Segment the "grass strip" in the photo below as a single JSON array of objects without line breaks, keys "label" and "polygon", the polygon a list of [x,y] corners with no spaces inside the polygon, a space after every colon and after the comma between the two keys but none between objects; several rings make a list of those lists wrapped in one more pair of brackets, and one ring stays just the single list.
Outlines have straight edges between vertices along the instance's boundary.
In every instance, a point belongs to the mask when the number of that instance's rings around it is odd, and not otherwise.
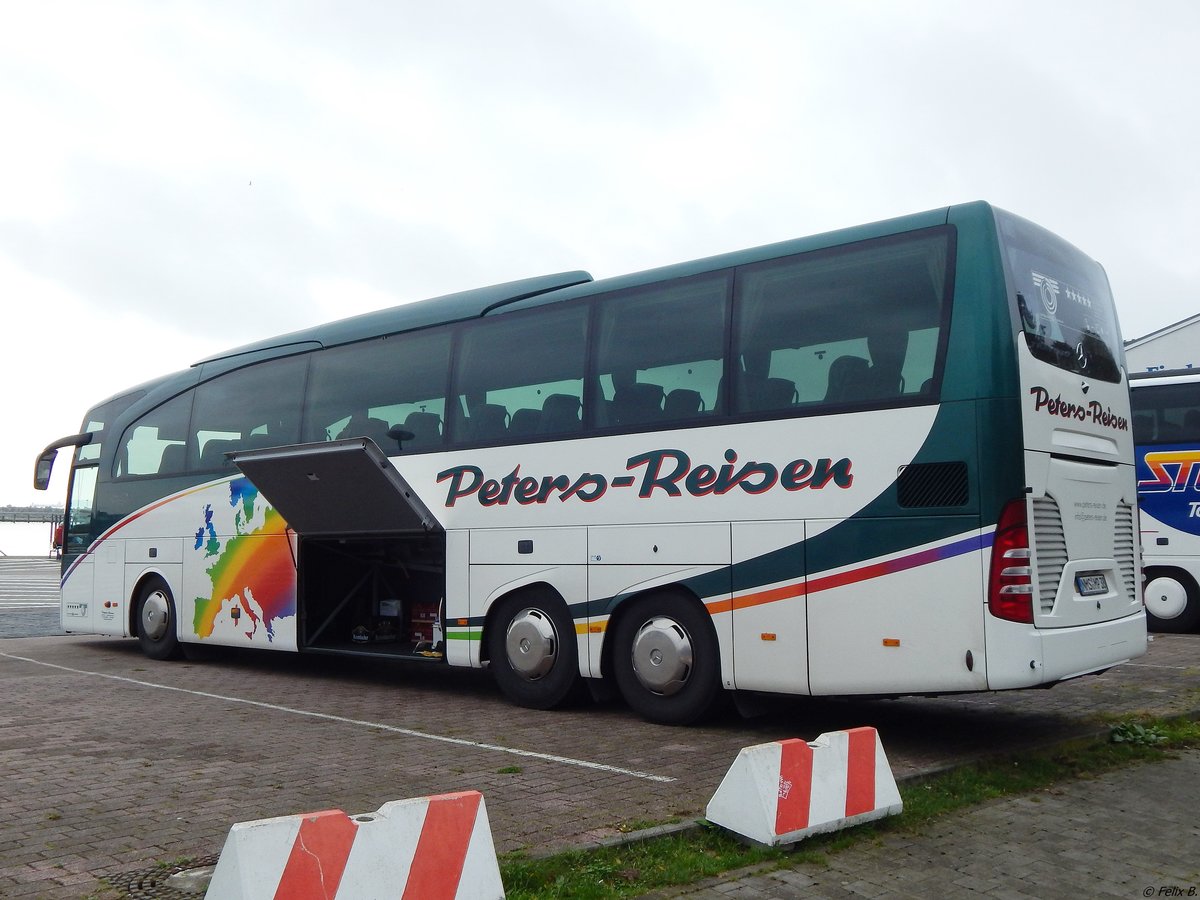
[{"label": "grass strip", "polygon": [[722,829],[708,825],[662,837],[594,850],[569,852],[537,859],[521,854],[504,854],[499,861],[508,900],[556,900],[561,897],[588,900],[635,897],[660,888],[683,885],[743,867],[777,867],[824,862],[828,855],[880,834],[900,830],[917,830],[936,817],[997,798],[1040,791],[1067,780],[1094,776],[1132,764],[1167,759],[1178,749],[1200,746],[1200,724],[1192,719],[1125,719],[1112,725],[1107,741],[1084,741],[973,764],[928,778],[899,785],[905,809],[902,814],[837,833],[809,837],[791,851],[744,844]]}]

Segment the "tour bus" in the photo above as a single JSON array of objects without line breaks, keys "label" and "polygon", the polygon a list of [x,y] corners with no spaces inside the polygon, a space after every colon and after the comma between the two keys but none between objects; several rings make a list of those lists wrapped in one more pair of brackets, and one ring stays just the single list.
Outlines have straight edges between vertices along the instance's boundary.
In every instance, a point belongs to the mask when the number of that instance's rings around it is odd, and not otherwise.
[{"label": "tour bus", "polygon": [[137,636],[147,656],[169,659],[193,644],[381,657],[490,669],[504,694],[526,708],[553,708],[583,693],[620,694],[639,715],[663,723],[693,722],[725,695],[923,695],[1045,686],[1113,666],[1145,653],[1129,393],[1117,320],[1103,268],[1051,232],[984,203],[972,203],[599,281],[582,270],[532,278],[390,308],[244,345],[106,400],[85,414],[81,432],[52,443],[38,460],[35,482],[44,489],[57,448],[73,448],[62,573],[62,627],[69,632]]},{"label": "tour bus", "polygon": [[1150,630],[1165,632],[1190,632],[1200,623],[1200,465],[1200,370],[1170,370],[1133,374],[1130,380],[1141,535],[1146,579],[1145,602]]}]

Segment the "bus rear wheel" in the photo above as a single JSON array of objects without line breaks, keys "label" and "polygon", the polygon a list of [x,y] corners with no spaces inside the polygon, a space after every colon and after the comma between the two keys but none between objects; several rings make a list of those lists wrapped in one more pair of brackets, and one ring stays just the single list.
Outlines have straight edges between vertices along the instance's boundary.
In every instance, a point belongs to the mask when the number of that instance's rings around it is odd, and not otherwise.
[{"label": "bus rear wheel", "polygon": [[526,590],[501,601],[494,612],[488,635],[488,650],[490,667],[501,690],[511,701],[526,708],[549,709],[559,706],[573,697],[580,684],[577,647],[574,624],[562,599],[553,590]]},{"label": "bus rear wheel", "polygon": [[1194,631],[1200,622],[1200,592],[1195,581],[1184,571],[1167,567],[1153,567],[1146,570],[1146,584],[1144,595],[1148,629],[1159,633],[1184,633]]},{"label": "bus rear wheel", "polygon": [[614,633],[613,671],[619,690],[631,708],[650,721],[666,724],[690,724],[704,717],[713,707],[720,692],[719,647],[710,617],[697,600],[677,594],[657,594],[632,601],[636,605],[620,618]]},{"label": "bus rear wheel", "polygon": [[164,580],[156,576],[147,580],[138,595],[136,618],[137,635],[143,653],[151,659],[162,660],[177,658],[182,654],[176,631],[176,610],[170,590]]}]

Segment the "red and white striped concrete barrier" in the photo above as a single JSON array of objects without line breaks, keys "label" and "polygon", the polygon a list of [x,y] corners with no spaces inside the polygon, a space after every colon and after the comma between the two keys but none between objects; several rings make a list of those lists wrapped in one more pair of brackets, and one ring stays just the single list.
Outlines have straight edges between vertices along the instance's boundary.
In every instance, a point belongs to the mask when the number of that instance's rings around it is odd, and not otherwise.
[{"label": "red and white striped concrete barrier", "polygon": [[827,733],[810,743],[795,738],[743,748],[707,806],[706,819],[756,842],[768,845],[791,844],[813,834],[832,831],[902,812],[902,801],[876,730],[870,727]]},{"label": "red and white striped concrete barrier", "polygon": [[372,814],[348,816],[340,809],[236,824],[231,828],[205,896],[210,900],[364,900],[387,897],[419,900],[491,900],[505,897],[483,797],[477,790],[456,793],[389,802]]}]

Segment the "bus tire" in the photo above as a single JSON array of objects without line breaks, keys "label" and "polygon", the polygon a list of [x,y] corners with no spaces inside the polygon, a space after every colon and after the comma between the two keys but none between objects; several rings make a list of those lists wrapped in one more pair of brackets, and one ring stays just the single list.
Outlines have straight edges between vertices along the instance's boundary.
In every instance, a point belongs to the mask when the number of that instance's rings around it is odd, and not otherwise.
[{"label": "bus tire", "polygon": [[573,698],[580,685],[577,644],[574,625],[565,603],[555,591],[544,588],[525,590],[501,600],[492,614],[487,641],[490,667],[502,692],[516,705],[533,709],[552,709]]},{"label": "bus tire", "polygon": [[177,637],[176,610],[169,587],[163,579],[153,575],[143,585],[138,595],[136,610],[136,631],[143,654],[152,659],[165,660],[178,658],[183,652]]},{"label": "bus tire", "polygon": [[675,725],[690,724],[702,718],[711,711],[721,691],[718,642],[710,615],[696,599],[681,594],[660,593],[629,601],[635,605],[620,617],[613,635],[613,672],[619,690],[631,708],[650,721]]},{"label": "bus tire", "polygon": [[1167,567],[1151,567],[1145,571],[1146,585],[1144,591],[1144,603],[1147,614],[1147,624],[1150,631],[1165,633],[1187,633],[1195,630],[1200,621],[1200,592],[1194,579],[1183,570]]}]

